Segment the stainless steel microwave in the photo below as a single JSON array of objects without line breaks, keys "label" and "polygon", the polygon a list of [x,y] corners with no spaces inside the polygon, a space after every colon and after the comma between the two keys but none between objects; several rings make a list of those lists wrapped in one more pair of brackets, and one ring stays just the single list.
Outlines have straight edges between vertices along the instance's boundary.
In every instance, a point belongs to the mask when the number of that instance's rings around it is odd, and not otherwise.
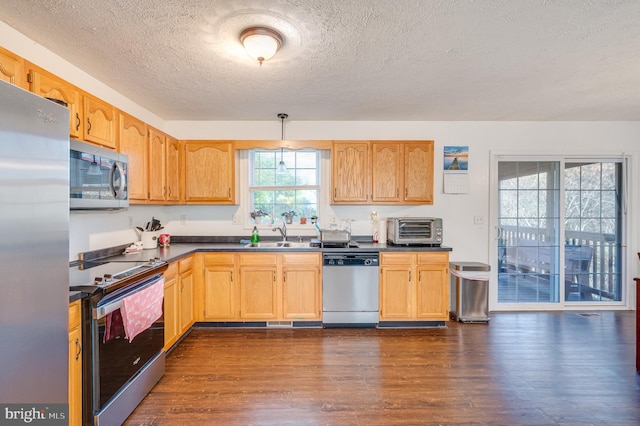
[{"label": "stainless steel microwave", "polygon": [[387,218],[387,242],[396,245],[427,245],[438,246],[442,244],[443,233],[442,224],[442,219],[425,217],[421,218],[415,217],[404,217],[400,218]]},{"label": "stainless steel microwave", "polygon": [[70,140],[70,182],[69,201],[71,210],[114,210],[127,208],[129,204],[128,195],[128,181],[127,177],[128,157],[117,152],[75,140]]}]

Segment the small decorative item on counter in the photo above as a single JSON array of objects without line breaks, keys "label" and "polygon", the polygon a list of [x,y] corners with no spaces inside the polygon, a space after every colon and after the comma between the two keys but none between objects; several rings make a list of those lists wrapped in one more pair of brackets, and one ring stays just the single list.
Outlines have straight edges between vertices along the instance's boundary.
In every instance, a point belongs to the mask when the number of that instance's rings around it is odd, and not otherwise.
[{"label": "small decorative item on counter", "polygon": [[281,214],[285,219],[286,224],[291,224],[292,222],[293,217],[296,215],[296,212],[292,210],[288,210],[290,211],[286,211]]},{"label": "small decorative item on counter", "polygon": [[300,220],[300,224],[306,224],[307,219],[305,218],[307,217],[301,217]]},{"label": "small decorative item on counter", "polygon": [[170,243],[170,234],[160,234],[159,237],[159,243],[161,247],[169,247]]},{"label": "small decorative item on counter", "polygon": [[377,243],[379,239],[379,229],[378,216],[376,211],[372,211],[371,213],[372,231],[372,238],[374,243]]},{"label": "small decorative item on counter", "polygon": [[313,224],[317,223],[318,217],[318,216],[314,214],[310,217],[311,221],[312,225]]},{"label": "small decorative item on counter", "polygon": [[259,233],[257,227],[258,226],[254,226],[251,237],[251,243],[254,244],[258,243],[260,238],[259,237]]}]

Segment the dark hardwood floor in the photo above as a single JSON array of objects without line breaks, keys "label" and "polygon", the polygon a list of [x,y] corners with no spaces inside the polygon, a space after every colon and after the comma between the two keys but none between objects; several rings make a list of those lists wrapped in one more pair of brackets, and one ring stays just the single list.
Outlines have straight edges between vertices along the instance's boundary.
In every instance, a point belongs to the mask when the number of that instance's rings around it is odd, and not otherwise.
[{"label": "dark hardwood floor", "polygon": [[493,314],[490,324],[462,324],[450,321],[445,329],[196,329],[168,356],[165,376],[129,418],[125,425],[418,425],[433,424],[532,425],[640,425],[640,381],[635,369],[635,312],[504,313]]}]

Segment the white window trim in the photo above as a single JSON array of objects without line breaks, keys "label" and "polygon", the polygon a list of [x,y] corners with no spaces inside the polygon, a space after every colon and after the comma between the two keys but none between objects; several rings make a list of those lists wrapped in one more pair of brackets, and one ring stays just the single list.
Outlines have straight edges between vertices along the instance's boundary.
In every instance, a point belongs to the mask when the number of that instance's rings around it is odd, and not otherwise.
[{"label": "white window trim", "polygon": [[[266,225],[264,224],[256,225],[251,220],[249,216],[250,209],[249,188],[249,150],[238,150],[238,175],[236,181],[238,183],[239,199],[240,203],[236,214],[241,218],[239,222],[245,230],[251,230],[255,226],[260,230],[266,230],[270,231],[275,226],[281,226],[280,218],[273,224]],[[327,207],[330,201],[330,150],[319,150],[320,154],[319,169],[320,176],[319,187],[318,209],[319,223],[328,223],[326,216],[328,209]],[[308,219],[307,224],[303,225],[296,223],[286,225],[288,232],[291,230],[295,231],[295,235],[301,235],[305,236],[318,234],[315,228]]]}]

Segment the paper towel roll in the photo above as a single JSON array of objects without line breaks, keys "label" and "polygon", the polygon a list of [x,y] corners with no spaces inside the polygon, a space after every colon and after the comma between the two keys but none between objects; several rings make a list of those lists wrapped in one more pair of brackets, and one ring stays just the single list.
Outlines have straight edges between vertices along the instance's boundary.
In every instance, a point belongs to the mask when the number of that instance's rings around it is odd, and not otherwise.
[{"label": "paper towel roll", "polygon": [[387,220],[385,219],[380,219],[378,222],[378,242],[381,243],[386,243],[387,241]]}]

